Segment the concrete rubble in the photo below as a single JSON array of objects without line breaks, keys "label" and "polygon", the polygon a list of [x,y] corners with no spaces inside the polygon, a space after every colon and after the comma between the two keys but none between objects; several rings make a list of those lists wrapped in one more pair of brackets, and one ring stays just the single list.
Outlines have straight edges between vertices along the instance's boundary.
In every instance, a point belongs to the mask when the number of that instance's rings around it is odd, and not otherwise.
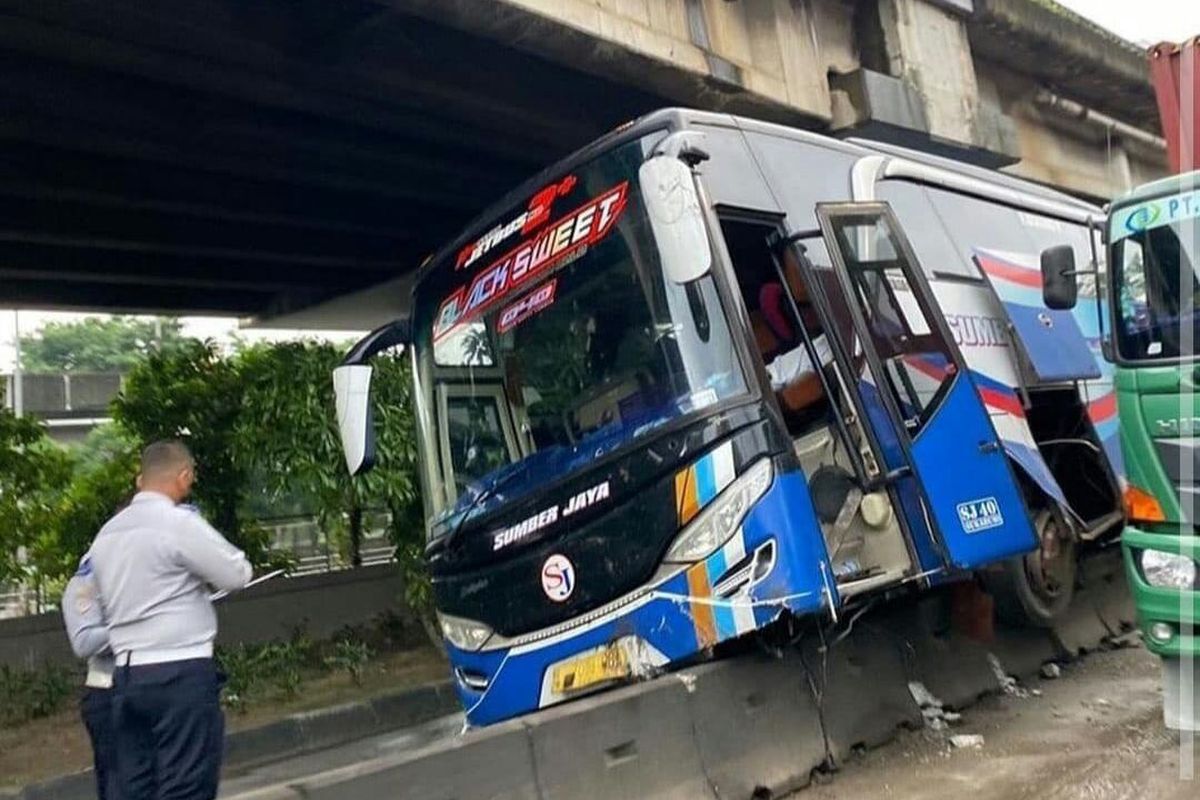
[{"label": "concrete rubble", "polygon": [[988,653],[988,661],[1000,689],[1005,695],[1022,698],[1030,696],[1028,691],[1019,685],[1017,679],[1007,672],[996,655]]},{"label": "concrete rubble", "polygon": [[985,741],[983,736],[976,734],[962,734],[949,737],[949,742],[954,749],[981,749],[984,745]]},{"label": "concrete rubble", "polygon": [[963,717],[959,713],[945,708],[943,702],[934,695],[920,681],[911,681],[908,685],[910,694],[921,710],[922,715],[926,728],[938,732],[946,730],[949,725],[959,723]]}]

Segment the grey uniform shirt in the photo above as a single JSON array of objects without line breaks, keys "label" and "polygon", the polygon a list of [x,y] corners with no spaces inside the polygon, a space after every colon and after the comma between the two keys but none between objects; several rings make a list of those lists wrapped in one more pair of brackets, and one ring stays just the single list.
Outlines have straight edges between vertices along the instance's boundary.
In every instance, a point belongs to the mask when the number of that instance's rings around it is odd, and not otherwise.
[{"label": "grey uniform shirt", "polygon": [[231,592],[248,584],[253,570],[243,553],[228,542],[194,510],[174,504],[167,496],[152,492],[141,492],[100,530],[90,550],[91,563],[108,627],[110,646],[119,663],[141,664],[210,657],[218,625],[208,586]]},{"label": "grey uniform shirt", "polygon": [[109,646],[108,632],[95,581],[89,553],[83,557],[76,573],[68,583],[64,591],[61,606],[69,641],[75,655],[88,660],[87,686],[94,688],[108,688],[112,685],[113,656]]},{"label": "grey uniform shirt", "polygon": [[[798,380],[815,373],[812,362],[804,345],[799,345],[791,350],[776,357],[766,368],[771,381],[772,389],[779,390]],[[820,334],[813,339],[813,344],[823,367],[833,362],[832,352],[825,334]]]}]

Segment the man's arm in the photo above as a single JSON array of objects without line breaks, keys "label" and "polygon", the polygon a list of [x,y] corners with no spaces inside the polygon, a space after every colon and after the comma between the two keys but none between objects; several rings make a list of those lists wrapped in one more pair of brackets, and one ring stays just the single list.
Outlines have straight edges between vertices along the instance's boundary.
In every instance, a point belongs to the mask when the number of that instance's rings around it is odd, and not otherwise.
[{"label": "man's arm", "polygon": [[232,591],[243,588],[252,578],[252,568],[243,552],[231,544],[196,512],[181,511],[184,523],[174,535],[175,553],[180,563],[207,583],[219,590]]},{"label": "man's arm", "polygon": [[73,651],[78,658],[89,658],[109,648],[109,636],[95,582],[85,556],[78,572],[68,583],[64,591],[61,606],[68,637]]}]

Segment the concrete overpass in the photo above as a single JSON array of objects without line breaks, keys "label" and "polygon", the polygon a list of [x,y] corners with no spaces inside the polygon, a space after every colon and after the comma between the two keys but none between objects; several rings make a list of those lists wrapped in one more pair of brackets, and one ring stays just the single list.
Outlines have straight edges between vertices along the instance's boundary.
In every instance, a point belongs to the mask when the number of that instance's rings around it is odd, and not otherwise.
[{"label": "concrete overpass", "polygon": [[[150,4],[129,0],[0,0],[0,215],[0,305],[267,315],[287,314],[403,275],[481,207],[534,170],[632,116],[669,103],[737,112],[837,134],[868,135],[946,152],[1100,199],[1161,172],[1163,157],[1152,96],[1141,51],[1044,0],[270,0],[204,0],[183,4]],[[361,300],[340,303],[361,323]]]}]

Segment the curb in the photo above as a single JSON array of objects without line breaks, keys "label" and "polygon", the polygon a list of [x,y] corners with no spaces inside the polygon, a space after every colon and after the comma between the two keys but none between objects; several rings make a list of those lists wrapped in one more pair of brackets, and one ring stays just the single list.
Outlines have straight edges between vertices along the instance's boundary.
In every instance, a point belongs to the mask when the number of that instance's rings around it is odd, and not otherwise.
[{"label": "curb", "polygon": [[[226,735],[223,770],[238,770],[346,743],[390,730],[413,726],[459,710],[459,704],[450,682],[446,680],[357,702],[295,714],[262,726],[234,732]],[[91,800],[96,796],[92,769],[82,771],[45,780],[14,791],[0,790],[0,800]]]}]

